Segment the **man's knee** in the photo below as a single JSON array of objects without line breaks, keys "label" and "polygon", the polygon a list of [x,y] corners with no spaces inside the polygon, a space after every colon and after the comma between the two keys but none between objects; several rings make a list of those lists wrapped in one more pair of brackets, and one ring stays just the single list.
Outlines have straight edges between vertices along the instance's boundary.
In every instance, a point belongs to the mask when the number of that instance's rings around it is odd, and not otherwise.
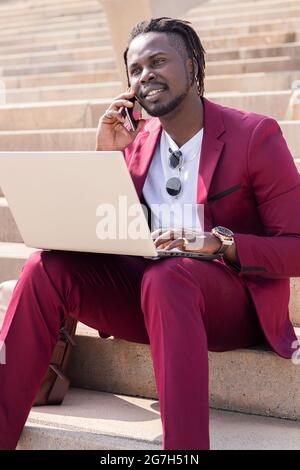
[{"label": "man's knee", "polygon": [[183,258],[175,258],[163,260],[160,260],[156,263],[149,266],[145,271],[143,277],[143,285],[146,286],[164,289],[171,285],[175,286],[177,282],[180,285],[191,282],[195,282],[199,278],[209,275],[207,263],[201,262],[200,261],[182,257]]},{"label": "man's knee", "polygon": [[67,265],[65,257],[64,252],[52,251],[36,251],[30,256],[28,260],[23,267],[22,271],[22,275],[28,277],[33,281],[40,279],[41,275],[46,274],[54,280],[59,275],[66,271]]},{"label": "man's knee", "polygon": [[169,260],[160,260],[156,262],[147,267],[143,275],[142,284],[142,293],[146,289],[157,290],[164,289],[167,285],[171,278],[174,272],[173,264],[171,259]]},{"label": "man's knee", "polygon": [[[196,286],[195,278],[193,276],[193,272],[191,260],[187,258],[173,258],[175,259],[160,260],[146,269],[144,273],[141,287],[142,301],[147,297],[156,295],[160,297],[173,296],[179,295],[184,297],[185,295],[189,298],[191,289]],[[197,288],[200,293],[201,291],[201,287],[198,283]]]},{"label": "man's knee", "polygon": [[187,324],[189,317],[191,322],[190,324],[194,324],[196,318],[198,320],[205,309],[204,298],[202,290],[202,284],[195,281],[194,274],[195,270],[202,270],[201,266],[193,266],[193,261],[188,258],[174,258],[176,259],[161,260],[147,268],[144,274],[141,289],[141,304],[147,328],[159,323],[159,316],[165,320],[160,323],[163,325],[169,325],[175,323]]},{"label": "man's knee", "polygon": [[172,298],[178,296],[182,299],[185,298],[187,302],[191,301],[191,293],[194,292],[195,300],[202,304],[205,302],[205,298],[209,295],[215,296],[216,290],[216,279],[225,275],[221,272],[226,268],[219,263],[201,261],[188,258],[172,258],[174,259],[160,260],[156,263],[149,266],[144,273],[141,288],[141,293],[142,305],[145,305],[149,298],[155,296],[159,298]]}]

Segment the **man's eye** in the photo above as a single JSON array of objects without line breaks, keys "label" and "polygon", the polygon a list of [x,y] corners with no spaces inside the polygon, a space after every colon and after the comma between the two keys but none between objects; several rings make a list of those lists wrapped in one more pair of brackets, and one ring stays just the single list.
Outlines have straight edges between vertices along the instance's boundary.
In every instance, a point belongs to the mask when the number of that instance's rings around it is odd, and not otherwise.
[{"label": "man's eye", "polygon": [[162,58],[158,58],[153,61],[154,65],[159,65],[161,64],[166,60]]},{"label": "man's eye", "polygon": [[132,76],[138,75],[140,73],[140,69],[132,69],[134,70],[130,70],[132,71],[130,72]]}]

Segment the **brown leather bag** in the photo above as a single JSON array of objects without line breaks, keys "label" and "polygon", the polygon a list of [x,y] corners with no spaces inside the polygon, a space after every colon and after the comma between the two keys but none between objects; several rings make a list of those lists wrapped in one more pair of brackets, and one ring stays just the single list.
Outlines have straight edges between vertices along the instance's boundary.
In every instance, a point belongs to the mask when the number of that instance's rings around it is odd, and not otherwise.
[{"label": "brown leather bag", "polygon": [[77,325],[77,320],[68,316],[63,322],[60,331],[60,337],[54,349],[49,367],[38,392],[33,406],[50,405],[61,405],[70,385],[70,380],[66,375],[67,367],[69,362],[71,350],[75,343],[74,339]]}]

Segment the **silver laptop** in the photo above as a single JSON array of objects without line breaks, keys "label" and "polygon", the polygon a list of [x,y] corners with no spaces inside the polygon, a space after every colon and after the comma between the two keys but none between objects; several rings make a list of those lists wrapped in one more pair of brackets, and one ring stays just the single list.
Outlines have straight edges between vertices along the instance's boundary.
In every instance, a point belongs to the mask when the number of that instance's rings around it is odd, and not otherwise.
[{"label": "silver laptop", "polygon": [[139,200],[122,152],[0,152],[0,184],[25,244],[33,248],[143,256],[155,259],[168,256],[182,256],[208,260],[218,258],[216,255],[204,255],[193,253],[184,253],[178,250],[157,250],[152,239],[147,217]]}]

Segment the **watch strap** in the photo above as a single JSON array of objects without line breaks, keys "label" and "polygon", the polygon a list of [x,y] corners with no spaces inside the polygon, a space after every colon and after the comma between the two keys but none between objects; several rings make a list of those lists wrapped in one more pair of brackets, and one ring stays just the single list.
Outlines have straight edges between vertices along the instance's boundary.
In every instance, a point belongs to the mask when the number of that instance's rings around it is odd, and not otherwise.
[{"label": "watch strap", "polygon": [[221,246],[217,252],[214,254],[224,254],[230,245],[226,245],[219,239],[221,242]]}]

